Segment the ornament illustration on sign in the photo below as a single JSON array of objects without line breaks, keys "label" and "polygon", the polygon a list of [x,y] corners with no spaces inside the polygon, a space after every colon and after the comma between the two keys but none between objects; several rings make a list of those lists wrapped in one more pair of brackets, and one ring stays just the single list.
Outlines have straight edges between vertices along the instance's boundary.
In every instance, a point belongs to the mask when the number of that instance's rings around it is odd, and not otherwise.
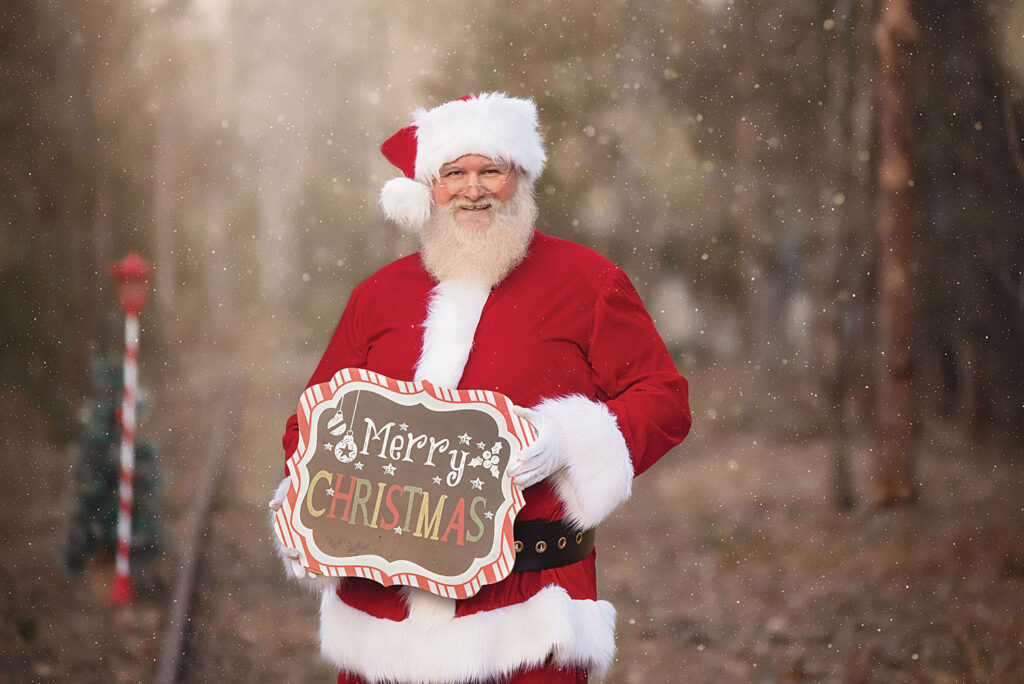
[{"label": "ornament illustration on sign", "polygon": [[[355,441],[352,430],[348,428],[342,408],[340,406],[336,413],[328,422],[327,427],[331,435],[344,437],[334,447],[334,456],[342,463],[349,463],[355,460],[358,454],[358,450]],[[359,391],[355,395],[355,405],[353,409],[352,421],[356,420],[356,412],[358,408]]]},{"label": "ornament illustration on sign", "polygon": [[284,545],[300,550],[300,563],[316,574],[367,577],[387,586],[397,584],[415,586],[446,597],[465,598],[508,575],[515,560],[511,525],[525,500],[506,469],[536,436],[532,426],[513,412],[513,402],[497,392],[438,388],[427,382],[403,382],[361,369],[346,369],[335,374],[329,382],[310,387],[301,395],[298,409],[300,436],[297,450],[287,461],[291,483],[284,504],[275,516],[275,528]]}]

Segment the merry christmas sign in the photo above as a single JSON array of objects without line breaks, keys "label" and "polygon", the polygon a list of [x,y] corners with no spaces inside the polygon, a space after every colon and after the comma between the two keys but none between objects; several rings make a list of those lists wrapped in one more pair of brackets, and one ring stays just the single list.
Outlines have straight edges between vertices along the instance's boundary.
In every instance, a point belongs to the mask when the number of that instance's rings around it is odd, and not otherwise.
[{"label": "merry christmas sign", "polygon": [[514,414],[512,401],[497,392],[469,390],[447,390],[425,382],[403,382],[361,369],[344,369],[328,382],[310,387],[301,396],[298,409],[300,436],[297,451],[287,460],[291,482],[285,501],[275,516],[275,528],[284,545],[300,550],[300,562],[312,572],[332,576],[369,578],[387,586],[397,584],[413,586],[452,598],[465,598],[510,574],[514,559],[512,523],[525,501],[505,469],[536,436],[530,424]]}]

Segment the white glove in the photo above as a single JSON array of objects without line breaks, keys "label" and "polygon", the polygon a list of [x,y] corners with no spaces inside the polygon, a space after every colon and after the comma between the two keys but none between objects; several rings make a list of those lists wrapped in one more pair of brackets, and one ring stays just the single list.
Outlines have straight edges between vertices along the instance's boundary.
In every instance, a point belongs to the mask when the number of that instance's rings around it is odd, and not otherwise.
[{"label": "white glove", "polygon": [[[300,552],[296,549],[284,545],[275,533],[273,533],[279,555],[288,575],[294,576],[298,583],[316,595],[320,595],[324,590],[333,590],[338,586],[339,578],[318,574],[309,570],[299,563]],[[278,487],[273,497],[269,503],[269,507],[275,514],[280,510],[288,490],[289,481],[286,477]]]},{"label": "white glove", "polygon": [[537,433],[537,439],[519,454],[518,458],[508,471],[517,486],[524,490],[528,487],[541,481],[565,466],[564,457],[559,448],[558,427],[546,417],[534,410],[521,407],[514,407],[514,412],[532,425]]},{"label": "white glove", "polygon": [[[292,571],[297,579],[304,579],[308,576],[313,577],[317,577],[316,573],[309,571],[297,561],[300,556],[299,550],[286,546],[278,540],[278,550],[281,556],[285,558],[290,559]],[[284,492],[281,492],[273,497],[268,504],[269,508],[276,513],[281,508],[284,498]]]}]

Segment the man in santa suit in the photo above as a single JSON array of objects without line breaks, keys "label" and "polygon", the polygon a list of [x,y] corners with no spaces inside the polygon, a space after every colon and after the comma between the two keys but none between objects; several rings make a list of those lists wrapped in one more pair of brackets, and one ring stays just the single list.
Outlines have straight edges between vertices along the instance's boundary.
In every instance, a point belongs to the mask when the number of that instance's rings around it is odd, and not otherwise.
[{"label": "man in santa suit", "polygon": [[[630,495],[631,481],[684,438],[690,427],[686,380],[681,377],[630,281],[616,265],[585,247],[535,231],[534,185],[546,161],[534,102],[489,92],[415,112],[414,121],[381,145],[382,154],[405,174],[384,184],[380,204],[390,219],[419,234],[422,250],[387,265],[355,288],[309,385],[323,383],[345,367],[365,368],[403,381],[426,380],[443,387],[497,391],[509,397],[535,427],[539,437],[508,470],[526,497],[515,526],[517,555],[515,571],[466,600],[447,599],[410,587],[385,587],[368,579],[313,577],[295,562],[297,550],[279,547],[288,571],[321,594],[321,652],[340,669],[339,683],[371,682],[430,683],[466,682],[569,683],[603,675],[614,655],[614,607],[597,599],[593,529]],[[299,428],[291,416],[283,440],[286,457],[296,449]],[[270,505],[278,508],[289,481],[284,480]]]}]

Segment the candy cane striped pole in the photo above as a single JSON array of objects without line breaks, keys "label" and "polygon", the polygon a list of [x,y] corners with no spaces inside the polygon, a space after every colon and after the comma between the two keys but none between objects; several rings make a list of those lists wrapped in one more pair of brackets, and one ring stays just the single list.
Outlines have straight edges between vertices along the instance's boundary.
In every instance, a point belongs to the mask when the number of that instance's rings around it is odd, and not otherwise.
[{"label": "candy cane striped pole", "polygon": [[122,605],[132,602],[135,596],[130,577],[130,552],[133,502],[133,482],[134,478],[137,377],[137,358],[139,334],[139,324],[137,312],[128,311],[125,320],[125,345],[121,417],[122,433],[120,457],[119,510],[117,530],[118,536],[114,582],[108,599],[115,605]]}]

